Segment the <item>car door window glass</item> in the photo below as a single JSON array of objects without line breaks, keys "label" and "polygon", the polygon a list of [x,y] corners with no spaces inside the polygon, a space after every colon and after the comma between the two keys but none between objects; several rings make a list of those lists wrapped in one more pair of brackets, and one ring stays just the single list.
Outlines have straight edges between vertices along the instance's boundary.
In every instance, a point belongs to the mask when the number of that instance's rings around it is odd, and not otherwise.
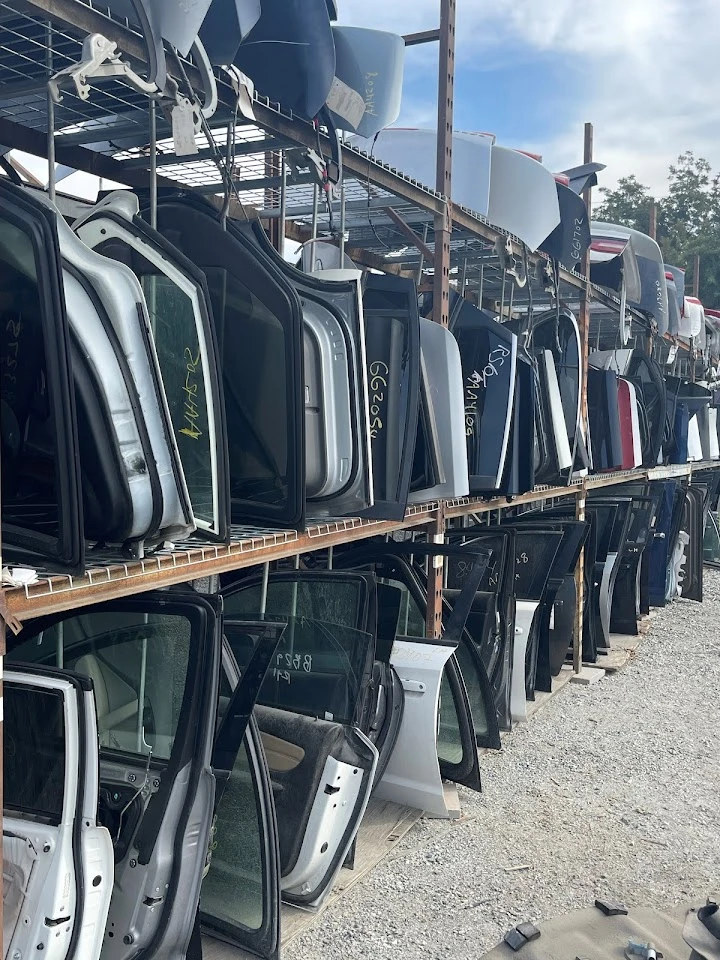
[{"label": "car door window glass", "polygon": [[[364,670],[373,639],[369,634],[333,623],[324,623],[304,617],[297,618],[280,615],[268,614],[266,619],[288,624],[276,652],[274,662],[261,687],[258,702],[264,705],[343,723],[351,723],[356,720]],[[241,623],[233,622],[226,616],[225,633],[241,672],[246,668],[253,650],[253,637]]]},{"label": "car door window glass", "polygon": [[437,750],[439,759],[453,765],[461,763],[464,756],[463,745],[457,708],[447,673],[444,670],[441,684],[440,693],[439,725],[437,739]]},{"label": "car door window glass", "polygon": [[9,660],[46,664],[72,670],[90,677],[94,686],[100,747],[146,757],[151,753],[154,760],[169,760],[183,707],[190,654],[191,624],[185,617],[171,614],[114,612],[110,613],[93,612],[70,618],[55,624],[12,650]]},{"label": "car door window glass", "polygon": [[22,228],[0,217],[0,423],[2,430],[2,500],[3,522],[20,527],[29,527],[54,540],[59,536],[60,512],[57,476],[57,434],[47,369],[43,327],[42,300],[35,249],[31,238]]},{"label": "car door window glass", "polygon": [[263,926],[265,900],[263,884],[265,875],[263,846],[260,831],[259,799],[255,779],[252,774],[246,737],[239,752],[217,811],[216,827],[210,869],[203,882],[200,905],[201,918],[213,917],[213,926],[220,924],[256,931]]},{"label": "car door window glass", "polygon": [[288,499],[288,488],[286,335],[283,325],[267,306],[233,275],[226,270],[205,267],[221,347],[230,463],[231,495],[238,499],[258,501],[264,504],[280,506]]},{"label": "car door window glass", "polygon": [[401,600],[398,627],[399,635],[424,637],[426,627],[425,618],[418,604],[408,589],[405,583],[391,578],[378,578],[378,582],[400,589],[402,595]]},{"label": "car door window glass", "polygon": [[[335,623],[354,628],[358,622],[358,617],[363,597],[363,586],[360,581],[352,581],[308,579],[304,580],[300,577],[296,580],[272,580],[268,581],[265,609],[266,615],[287,615],[299,618],[305,617],[328,623]],[[224,610],[229,618],[242,620],[255,620],[260,616],[262,587],[259,582],[224,595]]]},{"label": "car door window glass", "polygon": [[35,689],[14,683],[6,683],[4,698],[4,789],[3,806],[6,814],[30,818],[55,826],[60,825],[63,815],[65,776],[65,738],[64,701],[61,692]]},{"label": "car door window glass", "polygon": [[127,264],[139,278],[143,288],[172,422],[194,515],[207,524],[212,524],[217,509],[214,501],[215,445],[215,426],[207,402],[208,383],[207,358],[202,355],[198,330],[200,323],[197,294],[193,297],[125,241],[115,237],[102,243],[95,248],[97,252]]}]

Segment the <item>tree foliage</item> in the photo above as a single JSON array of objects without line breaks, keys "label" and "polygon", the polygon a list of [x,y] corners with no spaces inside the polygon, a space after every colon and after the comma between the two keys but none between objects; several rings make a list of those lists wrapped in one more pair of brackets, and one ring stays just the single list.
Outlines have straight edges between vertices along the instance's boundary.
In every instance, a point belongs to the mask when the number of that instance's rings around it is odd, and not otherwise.
[{"label": "tree foliage", "polygon": [[687,150],[669,168],[667,194],[661,198],[653,197],[647,188],[633,174],[620,179],[616,189],[599,188],[604,200],[593,212],[594,219],[625,225],[649,233],[651,206],[655,203],[657,220],[657,237],[665,262],[686,269],[686,292],[692,290],[695,254],[700,255],[700,298],[707,307],[720,306],[720,174],[714,174],[708,161]]}]

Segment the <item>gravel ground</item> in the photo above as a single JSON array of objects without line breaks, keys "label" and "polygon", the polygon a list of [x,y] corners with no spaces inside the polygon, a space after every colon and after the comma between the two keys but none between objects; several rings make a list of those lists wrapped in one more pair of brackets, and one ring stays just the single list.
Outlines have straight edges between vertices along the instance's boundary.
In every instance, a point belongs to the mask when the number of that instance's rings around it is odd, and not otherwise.
[{"label": "gravel ground", "polygon": [[482,755],[483,795],[461,788],[463,819],[456,822],[421,820],[389,858],[325,912],[316,925],[285,950],[285,960],[363,960],[381,958],[476,958],[495,945],[517,921],[546,919],[592,903],[596,896],[658,907],[689,899],[701,899],[720,888],[720,773],[717,760],[720,729],[720,571],[705,569],[705,603],[678,601],[654,616],[652,628],[629,665],[590,688],[569,683],[543,710],[505,739],[503,751]]}]

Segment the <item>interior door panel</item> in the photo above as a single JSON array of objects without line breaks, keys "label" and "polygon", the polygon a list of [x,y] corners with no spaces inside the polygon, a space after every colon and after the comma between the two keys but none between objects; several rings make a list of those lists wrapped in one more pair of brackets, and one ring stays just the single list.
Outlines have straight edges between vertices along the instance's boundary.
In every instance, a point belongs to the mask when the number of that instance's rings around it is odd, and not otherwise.
[{"label": "interior door panel", "polygon": [[269,707],[257,706],[256,712],[257,723],[263,737],[269,735],[292,745],[303,754],[301,761],[289,769],[270,769],[277,815],[282,895],[286,901],[299,905],[317,907],[326,896],[354,838],[372,789],[378,753],[364,735],[352,727],[320,719],[314,719]]}]

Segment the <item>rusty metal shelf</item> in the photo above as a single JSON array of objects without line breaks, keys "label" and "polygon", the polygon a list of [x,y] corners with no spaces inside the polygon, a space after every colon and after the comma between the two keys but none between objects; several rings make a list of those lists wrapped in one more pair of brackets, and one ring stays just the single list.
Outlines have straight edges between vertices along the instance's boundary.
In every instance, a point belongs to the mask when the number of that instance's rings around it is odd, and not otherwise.
[{"label": "rusty metal shelf", "polygon": [[445,519],[512,508],[524,504],[573,496],[582,497],[589,490],[635,481],[688,477],[701,470],[720,469],[720,460],[697,463],[609,473],[582,478],[564,486],[540,486],[528,493],[512,498],[501,497],[486,499],[468,497],[413,506],[409,508],[403,521],[394,522],[365,520],[356,518],[335,519],[309,525],[305,532],[235,528],[230,544],[211,544],[194,541],[173,550],[160,551],[142,560],[99,563],[81,575],[44,574],[33,584],[3,590],[8,613],[21,621],[74,609],[92,604],[223,573],[381,535],[431,524],[441,511]]}]

